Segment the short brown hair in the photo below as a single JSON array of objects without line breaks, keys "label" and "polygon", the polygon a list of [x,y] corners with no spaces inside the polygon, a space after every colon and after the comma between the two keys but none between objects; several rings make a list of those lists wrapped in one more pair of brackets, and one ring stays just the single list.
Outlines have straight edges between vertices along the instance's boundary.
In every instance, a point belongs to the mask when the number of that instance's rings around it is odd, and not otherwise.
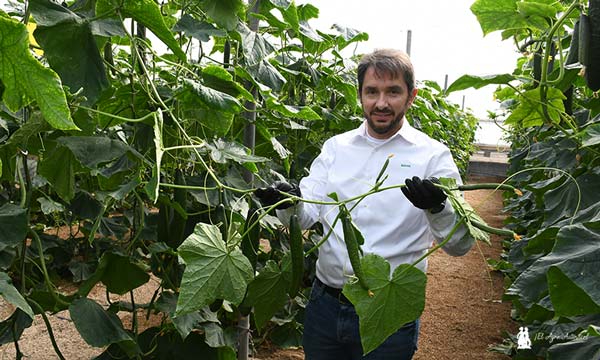
[{"label": "short brown hair", "polygon": [[413,66],[408,55],[404,51],[393,49],[377,49],[371,53],[363,55],[359,63],[357,73],[359,89],[359,94],[362,93],[362,88],[365,75],[366,72],[369,67],[373,67],[377,75],[390,74],[394,79],[403,76],[410,94],[415,87],[414,71]]}]

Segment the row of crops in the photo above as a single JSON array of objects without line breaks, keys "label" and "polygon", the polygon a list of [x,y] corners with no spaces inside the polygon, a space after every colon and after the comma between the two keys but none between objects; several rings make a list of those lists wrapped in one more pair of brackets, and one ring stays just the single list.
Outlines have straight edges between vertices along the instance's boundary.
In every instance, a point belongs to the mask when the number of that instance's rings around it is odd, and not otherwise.
[{"label": "row of crops", "polygon": [[513,302],[513,317],[529,330],[531,349],[520,348],[516,334],[494,348],[517,359],[596,359],[600,357],[600,290],[597,273],[600,261],[600,98],[597,92],[600,88],[600,1],[504,1],[478,0],[470,8],[477,17],[485,34],[500,30],[503,38],[512,40],[522,55],[513,74],[501,74],[483,77],[464,76],[449,87],[449,91],[470,87],[479,87],[489,84],[499,84],[496,95],[506,109],[505,125],[509,125],[511,143],[509,183],[525,191],[522,197],[506,197],[507,226],[524,237],[520,240],[507,239],[505,243],[507,251],[501,260],[490,262],[496,269],[504,272],[507,282],[505,298]]}]

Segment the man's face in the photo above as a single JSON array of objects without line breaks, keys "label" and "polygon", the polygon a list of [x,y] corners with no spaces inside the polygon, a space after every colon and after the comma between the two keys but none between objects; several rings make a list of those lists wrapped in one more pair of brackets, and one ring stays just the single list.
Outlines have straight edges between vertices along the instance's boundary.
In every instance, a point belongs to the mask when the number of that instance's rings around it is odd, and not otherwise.
[{"label": "man's face", "polygon": [[411,106],[418,89],[415,89],[409,94],[407,86],[403,77],[393,79],[390,74],[376,74],[375,69],[371,67],[367,69],[364,78],[360,98],[364,114],[368,124],[368,131],[370,135],[376,138],[383,139],[389,138],[401,128],[403,118],[408,108]]}]

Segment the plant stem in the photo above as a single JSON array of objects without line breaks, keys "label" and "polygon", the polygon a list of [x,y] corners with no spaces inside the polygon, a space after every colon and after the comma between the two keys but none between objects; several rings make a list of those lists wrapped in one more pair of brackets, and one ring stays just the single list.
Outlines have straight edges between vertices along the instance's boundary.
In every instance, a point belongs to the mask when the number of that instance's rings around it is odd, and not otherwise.
[{"label": "plant stem", "polygon": [[444,240],[430,250],[410,265],[415,266],[440,248],[444,246],[452,237],[456,231],[457,231],[461,224],[465,221],[465,217],[460,217],[462,218],[458,221],[456,223]]},{"label": "plant stem", "polygon": [[40,263],[43,275],[47,288],[50,293],[52,297],[58,304],[65,305],[70,305],[60,298],[55,291],[53,284],[50,279],[45,262],[44,254],[42,246],[41,240],[37,232],[30,228],[30,233],[35,241],[38,248],[39,257],[40,259]]},{"label": "plant stem", "polygon": [[135,334],[137,335],[137,327],[138,329],[137,318],[136,305],[133,290],[131,290],[130,293],[131,302],[132,306],[132,327],[131,331]]},{"label": "plant stem", "polygon": [[17,333],[16,329],[17,325],[16,318],[12,320],[12,322],[11,331],[13,339],[14,347],[15,345],[16,359],[18,360],[22,359],[23,354],[21,353],[20,348],[17,337]]},{"label": "plant stem", "polygon": [[[550,54],[552,46],[554,33],[561,27],[566,19],[579,5],[579,1],[573,1],[573,2],[552,27],[547,34],[544,49],[544,55],[542,59],[542,67],[540,83],[540,98],[542,106],[543,115],[547,122],[553,123],[548,112],[547,95],[549,81],[547,80],[548,75],[547,73]],[[565,64],[560,63],[561,72]],[[560,81],[560,78],[553,81]]]},{"label": "plant stem", "polygon": [[151,118],[154,114],[154,112],[151,112],[139,118],[134,118],[134,119],[123,117],[109,113],[98,110],[80,105],[74,105],[74,107],[84,110],[85,110],[105,116],[118,120],[125,122],[135,123],[142,122]]},{"label": "plant stem", "polygon": [[61,360],[65,360],[65,359],[60,350],[57,343],[53,332],[52,327],[46,314],[43,308],[35,301],[29,298],[28,301],[31,304],[35,307],[42,317],[47,329],[49,338],[50,338],[53,347],[55,352],[59,358]]}]

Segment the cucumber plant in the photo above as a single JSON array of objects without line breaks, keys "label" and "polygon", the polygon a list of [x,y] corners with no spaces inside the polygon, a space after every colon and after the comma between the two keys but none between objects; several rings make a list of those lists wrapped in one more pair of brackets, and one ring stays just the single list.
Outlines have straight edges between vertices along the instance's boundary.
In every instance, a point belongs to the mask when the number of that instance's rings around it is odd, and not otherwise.
[{"label": "cucumber plant", "polygon": [[[506,274],[507,284],[505,298],[513,303],[515,317],[528,328],[532,344],[531,349],[519,349],[513,337],[506,338],[504,344],[498,344],[494,349],[517,358],[576,359],[596,358],[600,352],[600,338],[597,331],[600,291],[589,284],[595,282],[594,268],[598,251],[598,212],[600,208],[600,198],[596,189],[599,182],[600,139],[597,134],[600,118],[597,77],[599,61],[591,58],[598,50],[597,26],[599,1],[593,0],[561,1],[550,3],[513,1],[510,12],[497,2],[477,0],[470,9],[477,16],[484,34],[500,30],[504,38],[511,38],[523,55],[513,73],[480,77],[464,76],[449,86],[449,91],[492,84],[499,85],[495,95],[508,106],[503,121],[510,133],[511,148],[509,174],[509,183],[523,191],[523,196],[506,198],[506,210],[511,214],[506,223],[508,228],[522,235],[520,240],[506,240],[503,260],[497,267]],[[538,86],[534,86],[537,75],[531,65],[531,53],[543,53]],[[548,335],[561,333],[559,338]],[[559,49],[552,57],[552,49]]]}]

